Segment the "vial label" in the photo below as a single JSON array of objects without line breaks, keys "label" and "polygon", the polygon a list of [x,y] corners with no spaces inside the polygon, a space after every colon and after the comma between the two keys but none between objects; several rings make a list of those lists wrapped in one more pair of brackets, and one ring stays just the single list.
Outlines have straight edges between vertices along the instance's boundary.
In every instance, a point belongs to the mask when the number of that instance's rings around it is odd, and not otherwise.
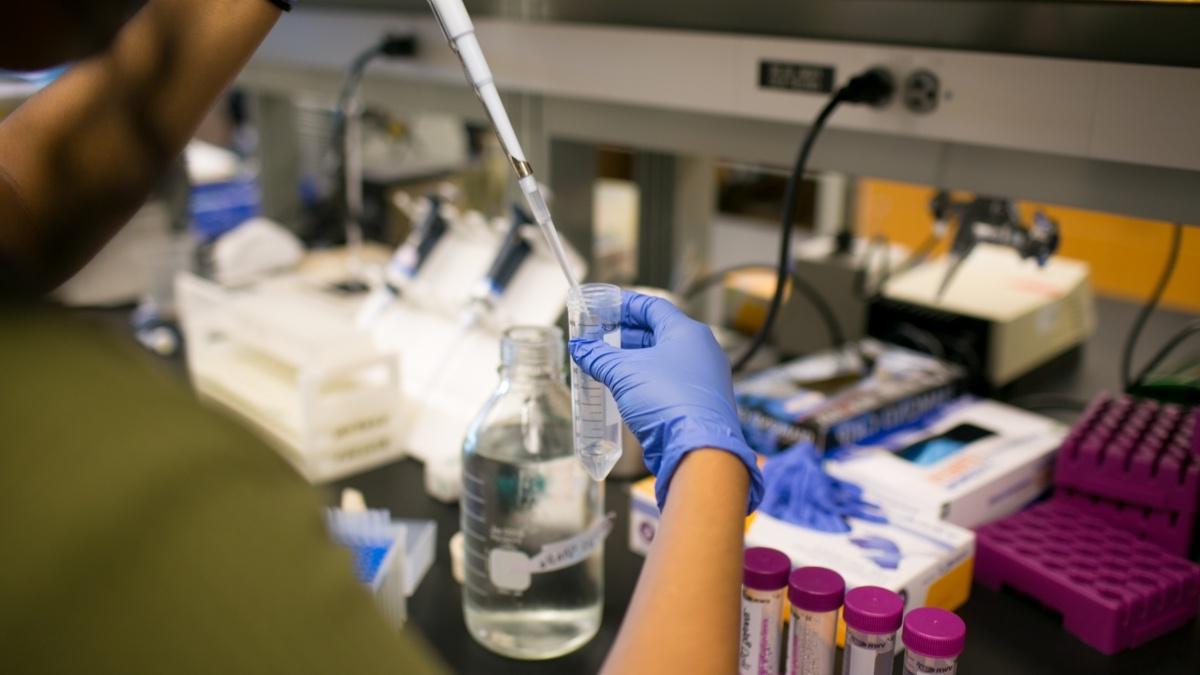
[{"label": "vial label", "polygon": [[845,640],[845,652],[843,658],[843,675],[890,675],[893,671],[895,635],[875,635],[859,633],[848,629]]},{"label": "vial label", "polygon": [[794,610],[791,615],[790,636],[787,648],[787,675],[833,675],[836,647],[836,630],[837,612],[814,613]]},{"label": "vial label", "polygon": [[906,652],[904,666],[904,675],[955,675],[957,671],[957,659],[943,659],[933,658],[917,654],[910,650]]},{"label": "vial label", "polygon": [[773,592],[743,589],[741,608],[741,641],[739,651],[739,675],[777,675],[779,668],[779,652],[782,606],[782,590]]}]

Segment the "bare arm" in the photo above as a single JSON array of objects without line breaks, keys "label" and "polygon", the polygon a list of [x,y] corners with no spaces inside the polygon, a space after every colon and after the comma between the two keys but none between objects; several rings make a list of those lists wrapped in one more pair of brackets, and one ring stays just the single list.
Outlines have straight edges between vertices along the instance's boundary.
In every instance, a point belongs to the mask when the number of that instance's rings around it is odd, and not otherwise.
[{"label": "bare arm", "polygon": [[687,454],[671,481],[670,494],[656,538],[640,577],[625,620],[603,670],[604,674],[649,672],[729,675],[737,670],[740,573],[743,548],[743,524],[750,477],[739,459],[725,451],[701,450]]},{"label": "bare arm", "polygon": [[108,51],[80,63],[0,123],[0,292],[34,294],[50,291],[84,265],[133,214],[190,137],[209,108],[244,65],[279,17],[280,11],[266,0],[150,0],[122,31]]}]

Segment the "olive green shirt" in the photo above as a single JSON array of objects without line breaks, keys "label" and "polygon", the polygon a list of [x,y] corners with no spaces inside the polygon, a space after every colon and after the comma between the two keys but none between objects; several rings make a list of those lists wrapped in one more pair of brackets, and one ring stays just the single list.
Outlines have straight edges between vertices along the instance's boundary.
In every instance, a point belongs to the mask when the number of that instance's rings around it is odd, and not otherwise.
[{"label": "olive green shirt", "polygon": [[186,385],[136,346],[131,338],[62,309],[0,307],[0,673],[346,674],[442,672],[412,631],[392,630],[353,577],[349,554],[330,543],[322,521],[320,495],[258,439],[217,413],[200,407]]}]

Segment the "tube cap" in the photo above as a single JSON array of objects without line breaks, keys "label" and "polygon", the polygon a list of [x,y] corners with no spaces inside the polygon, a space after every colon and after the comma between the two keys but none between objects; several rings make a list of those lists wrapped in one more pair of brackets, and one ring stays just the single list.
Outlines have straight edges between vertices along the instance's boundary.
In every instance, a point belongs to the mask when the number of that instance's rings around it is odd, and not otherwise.
[{"label": "tube cap", "polygon": [[966,627],[964,621],[952,612],[938,608],[926,607],[913,610],[905,617],[902,638],[904,645],[909,649],[920,654],[934,658],[956,658],[961,654],[965,646]]},{"label": "tube cap", "polygon": [[845,605],[843,616],[847,626],[865,633],[883,635],[896,632],[900,627],[904,606],[904,600],[895,592],[876,586],[862,586],[853,589],[845,594]]},{"label": "tube cap", "polygon": [[808,612],[828,612],[837,610],[842,604],[845,592],[845,581],[836,571],[820,567],[804,567],[793,570],[788,579],[788,598],[793,606]]},{"label": "tube cap", "polygon": [[791,568],[790,560],[787,555],[775,549],[764,547],[754,547],[745,550],[744,554],[743,577],[743,586],[758,590],[774,590],[781,589],[788,584],[788,574]]}]

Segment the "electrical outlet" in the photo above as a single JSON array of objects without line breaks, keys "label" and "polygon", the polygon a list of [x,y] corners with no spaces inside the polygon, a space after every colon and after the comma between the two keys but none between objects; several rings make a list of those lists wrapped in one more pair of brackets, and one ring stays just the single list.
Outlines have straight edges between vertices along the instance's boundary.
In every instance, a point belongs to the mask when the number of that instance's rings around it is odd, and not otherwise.
[{"label": "electrical outlet", "polygon": [[940,83],[938,77],[929,70],[921,69],[911,73],[905,80],[902,97],[905,107],[912,112],[920,114],[931,112],[937,108],[940,96]]}]

